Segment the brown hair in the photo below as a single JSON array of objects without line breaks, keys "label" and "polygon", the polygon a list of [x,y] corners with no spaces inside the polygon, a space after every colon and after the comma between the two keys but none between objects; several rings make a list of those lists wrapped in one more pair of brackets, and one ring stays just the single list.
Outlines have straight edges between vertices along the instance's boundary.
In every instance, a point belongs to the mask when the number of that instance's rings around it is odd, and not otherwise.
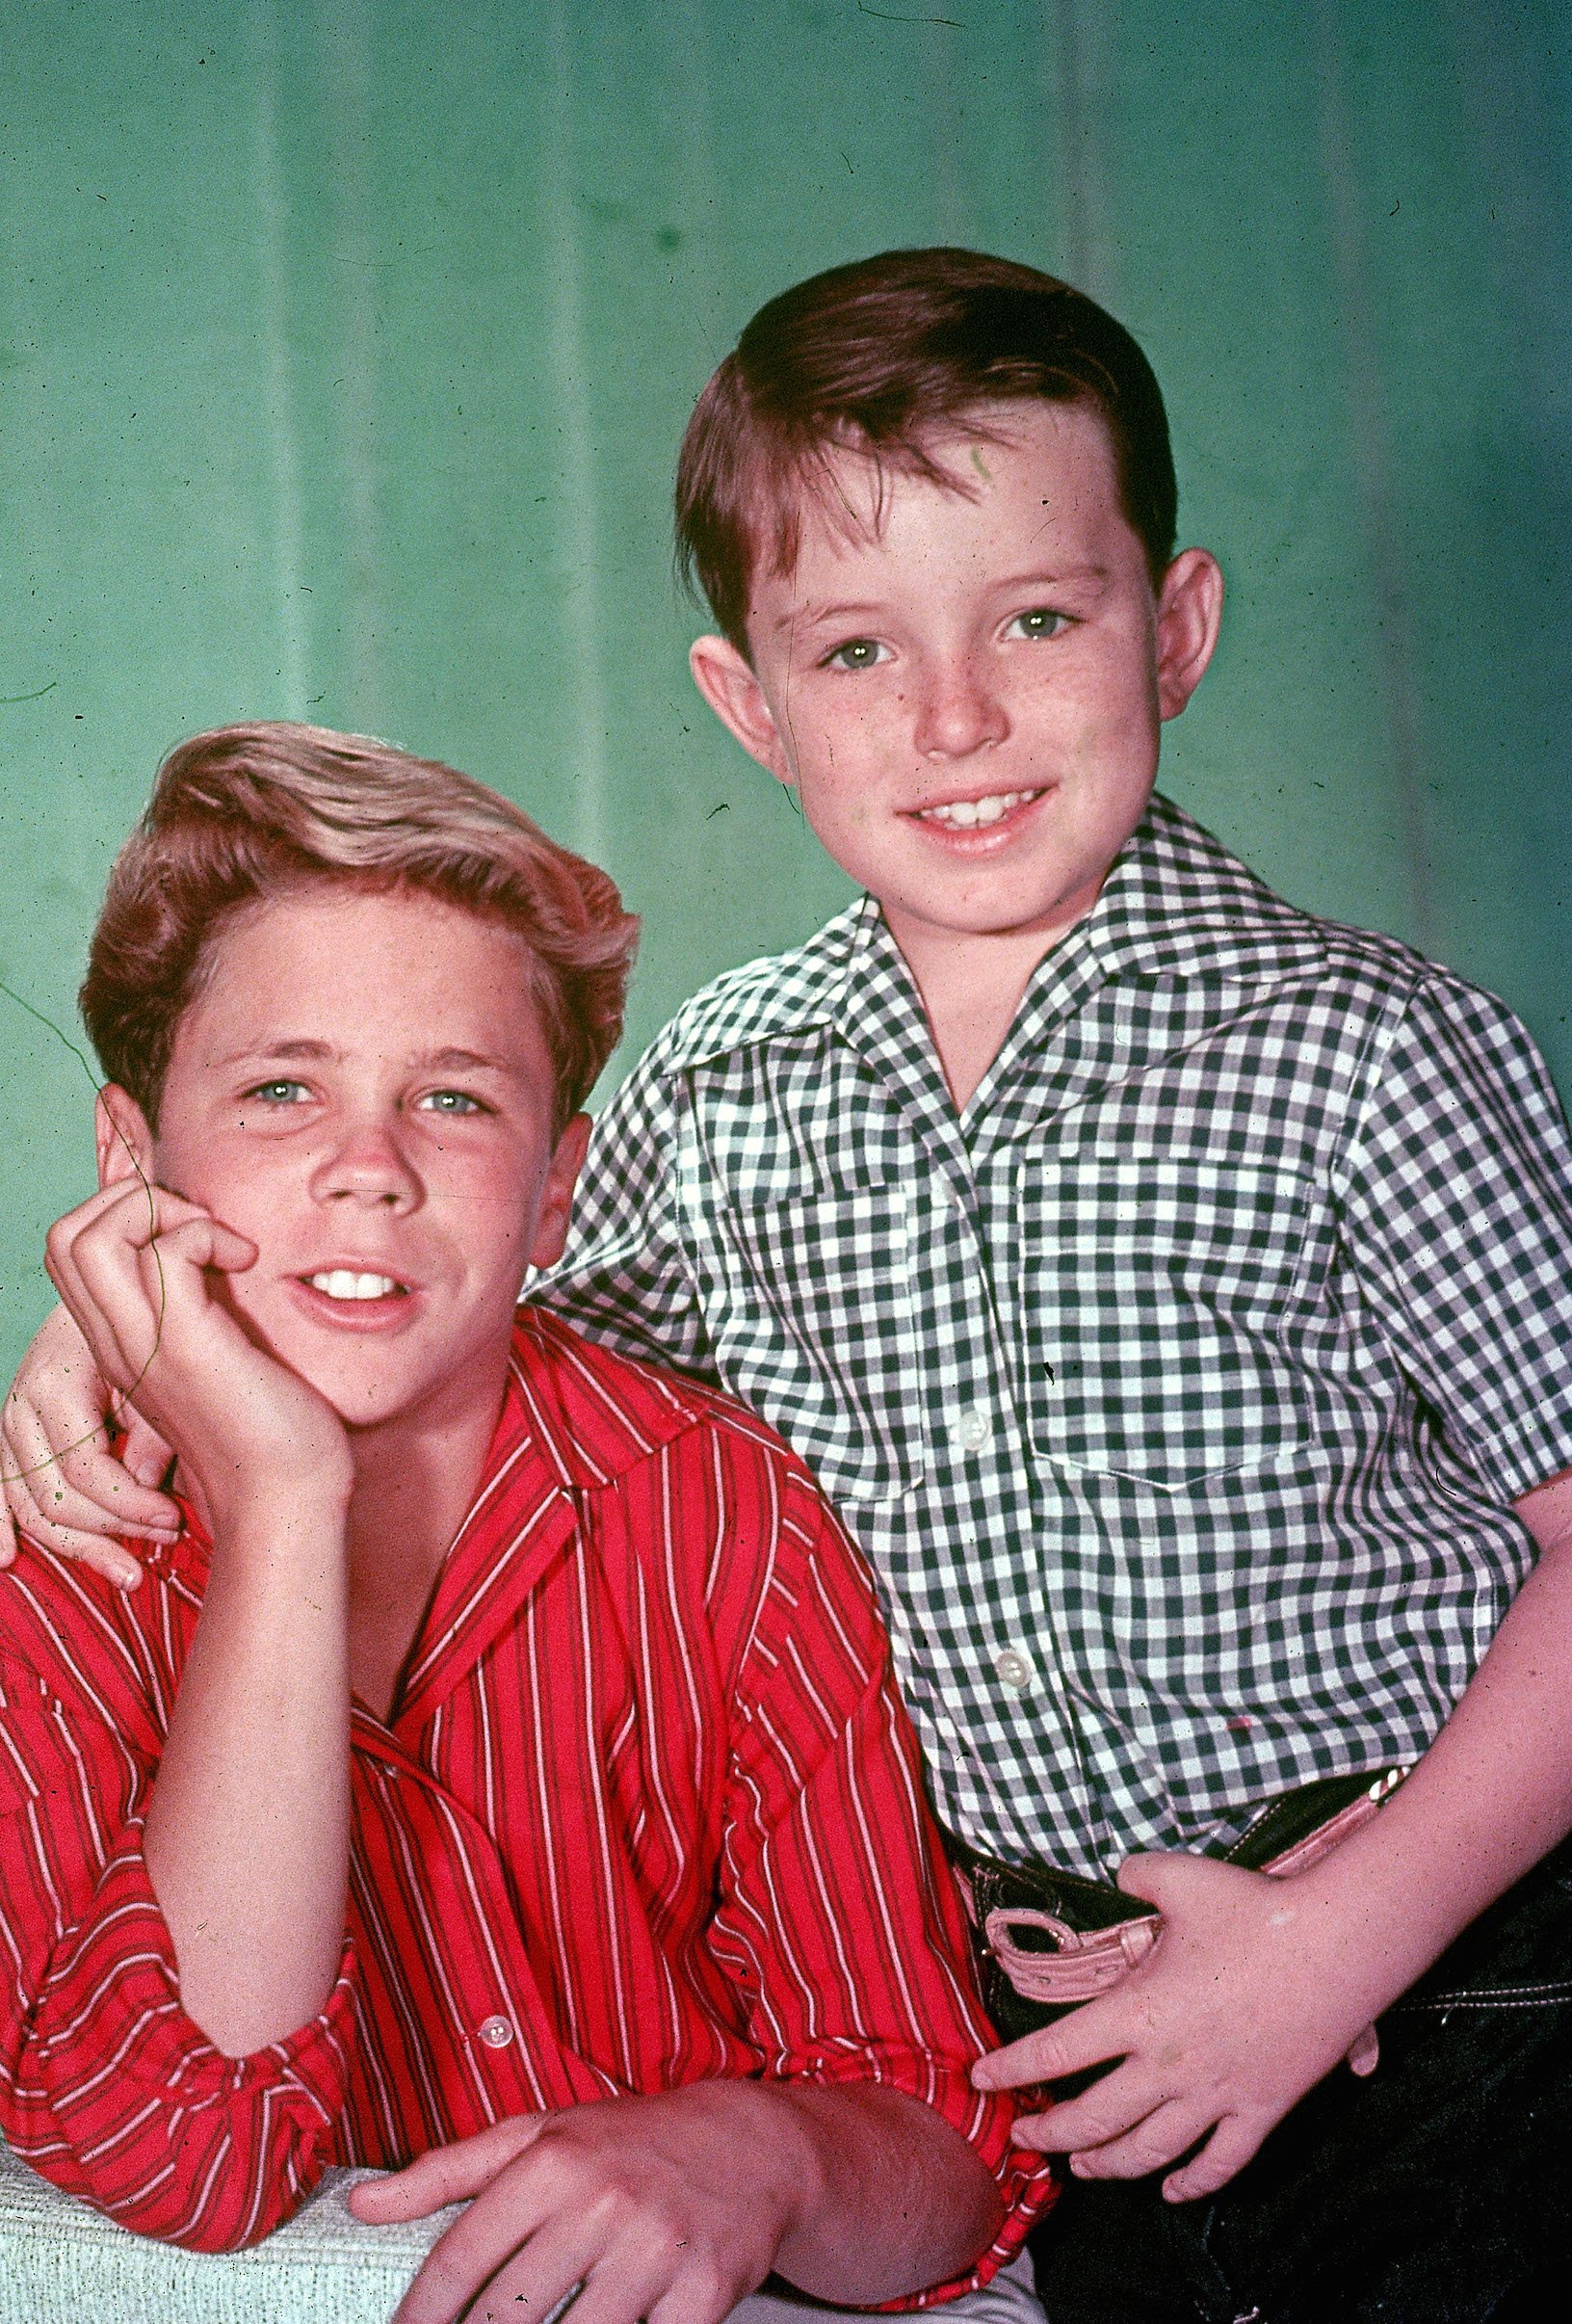
[{"label": "brown hair", "polygon": [[233,911],[322,882],[372,892],[406,889],[433,896],[521,936],[533,963],[533,993],[557,1076],[559,1127],[584,1101],[618,1038],[638,929],[607,874],[553,842],[513,804],[458,772],[375,740],[294,724],[258,723],[216,729],[180,743],[163,759],[145,814],[115,861],[80,996],[83,1017],[106,1075],[130,1091],[154,1129],[177,1024],[202,983],[218,930]]},{"label": "brown hair", "polygon": [[1155,589],[1173,556],[1178,496],[1166,413],[1156,376],[1132,335],[1093,301],[1054,277],[1008,260],[959,249],[893,251],[819,274],[773,300],[756,313],[700,395],[682,443],[676,489],[676,559],[683,581],[702,590],[724,635],[747,656],[746,623],[753,572],[767,550],[782,574],[796,563],[803,502],[835,507],[827,456],[850,448],[887,467],[962,489],[924,441],[988,404],[1033,399],[1083,404],[1095,409],[1109,429],[1123,512],[1142,543]]}]

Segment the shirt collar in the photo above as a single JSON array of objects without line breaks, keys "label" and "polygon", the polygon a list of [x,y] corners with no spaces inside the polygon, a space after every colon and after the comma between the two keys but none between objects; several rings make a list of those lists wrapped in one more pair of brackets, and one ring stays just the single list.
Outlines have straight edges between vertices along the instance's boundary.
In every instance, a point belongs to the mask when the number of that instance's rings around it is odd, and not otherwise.
[{"label": "shirt collar", "polygon": [[[608,1485],[693,1424],[709,1406],[704,1389],[611,1355],[540,1308],[527,1307],[516,1319],[502,1409],[473,1501],[444,1560],[396,1705],[394,1725],[402,1735],[414,1732],[508,1622],[545,1571],[578,1538],[580,1494]],[[194,1510],[182,1502],[185,1524],[176,1544],[152,1550],[145,1564],[190,1597],[200,1598],[211,1560],[211,1544]]]},{"label": "shirt collar", "polygon": [[[1056,994],[1069,1007],[1106,977],[1192,977],[1227,983],[1265,981],[1314,971],[1326,959],[1315,921],[1279,898],[1182,808],[1155,792],[1144,817],[1115,859],[1093,911],[1044,957],[1029,985],[1022,1015],[1057,1014]],[[874,898],[864,894],[794,954],[748,963],[678,1016],[668,1039],[675,1062],[693,1064],[774,1039],[828,1025],[882,1063],[896,1047],[926,1042],[925,1020],[913,979]]]},{"label": "shirt collar", "polygon": [[1278,897],[1182,808],[1155,793],[1142,819],[1115,860],[1092,912],[1042,966],[1079,942],[1098,957],[1111,974],[1152,976],[1192,975],[1229,981],[1310,970],[1325,960],[1325,948],[1312,919]]}]

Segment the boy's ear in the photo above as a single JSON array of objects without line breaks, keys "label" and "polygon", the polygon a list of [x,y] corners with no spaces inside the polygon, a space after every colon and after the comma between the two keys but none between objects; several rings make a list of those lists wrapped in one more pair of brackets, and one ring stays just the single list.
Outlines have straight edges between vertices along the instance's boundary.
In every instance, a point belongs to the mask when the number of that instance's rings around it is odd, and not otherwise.
[{"label": "boy's ear", "polygon": [[527,1256],[530,1267],[543,1268],[553,1266],[563,1256],[576,1184],[585,1158],[591,1128],[590,1117],[583,1112],[572,1116],[560,1137],[546,1177]]},{"label": "boy's ear", "polygon": [[1223,600],[1223,577],[1216,559],[1204,549],[1189,548],[1176,557],[1166,573],[1158,600],[1157,634],[1157,670],[1160,714],[1166,721],[1183,712],[1206,670],[1218,642]]},{"label": "boy's ear", "polygon": [[690,667],[696,686],[715,714],[748,753],[781,781],[790,785],[796,779],[782,737],[757,677],[743,654],[727,639],[710,634],[695,641],[690,652]]},{"label": "boy's ear", "polygon": [[154,1177],[153,1138],[140,1105],[123,1087],[110,1082],[99,1091],[95,1110],[95,1145],[100,1188],[138,1178],[147,1183]]}]

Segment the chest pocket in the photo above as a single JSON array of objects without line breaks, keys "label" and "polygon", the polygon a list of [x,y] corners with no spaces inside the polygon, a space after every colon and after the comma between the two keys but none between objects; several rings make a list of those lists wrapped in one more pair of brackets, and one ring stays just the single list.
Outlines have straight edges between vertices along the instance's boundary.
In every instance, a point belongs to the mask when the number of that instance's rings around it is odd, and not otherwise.
[{"label": "chest pocket", "polygon": [[922,1475],[922,1422],[911,1407],[917,1361],[919,1321],[912,1284],[912,1208],[906,1186],[891,1179],[852,1185],[798,1182],[778,1193],[756,1187],[723,1201],[710,1195],[694,1258],[704,1282],[705,1316],[719,1370],[727,1386],[770,1422],[811,1467],[832,1499],[850,1511],[897,1502]]},{"label": "chest pocket", "polygon": [[1302,1439],[1308,1423],[1305,1386],[1295,1353],[1295,1330],[1307,1312],[1300,1285],[1313,1195],[1308,1182],[1291,1173],[1202,1155],[1090,1149],[1028,1157],[1019,1167],[1016,1187],[1018,1335],[1023,1352],[1022,1402],[1034,1448],[1053,1461],[1093,1472],[1127,1475],[1170,1492],[1216,1473],[1275,1466]]}]

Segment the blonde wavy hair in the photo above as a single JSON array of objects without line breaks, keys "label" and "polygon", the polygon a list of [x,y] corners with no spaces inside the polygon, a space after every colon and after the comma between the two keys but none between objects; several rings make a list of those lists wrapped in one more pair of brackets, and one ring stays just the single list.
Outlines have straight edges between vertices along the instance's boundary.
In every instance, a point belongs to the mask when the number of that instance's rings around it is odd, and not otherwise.
[{"label": "blonde wavy hair", "polygon": [[376,892],[406,890],[429,895],[516,933],[528,948],[534,997],[557,1076],[559,1127],[581,1106],[617,1042],[639,930],[608,874],[552,841],[511,802],[443,763],[416,757],[378,740],[296,724],[260,722],[218,728],[180,742],[162,761],[144,816],[117,858],[93,938],[79,1006],[106,1076],[129,1090],[154,1129],[176,1029],[212,962],[214,939],[234,911],[320,884]]}]

